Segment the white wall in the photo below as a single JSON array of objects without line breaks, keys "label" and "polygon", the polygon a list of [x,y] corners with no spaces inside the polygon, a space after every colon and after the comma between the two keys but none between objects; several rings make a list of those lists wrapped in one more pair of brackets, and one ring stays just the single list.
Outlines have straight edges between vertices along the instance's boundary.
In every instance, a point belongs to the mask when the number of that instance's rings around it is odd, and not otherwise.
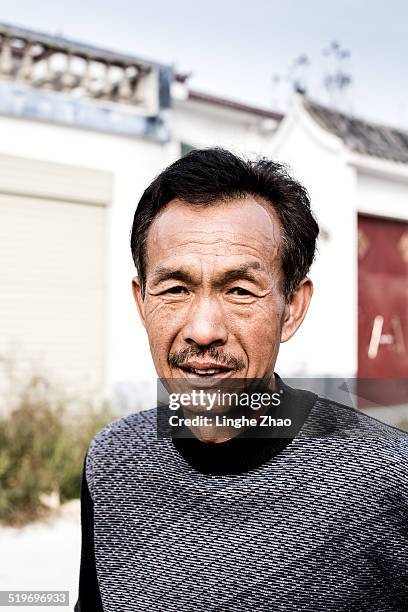
[{"label": "white wall", "polygon": [[285,119],[275,136],[274,157],[290,165],[293,173],[308,189],[311,199],[312,207],[321,228],[328,236],[320,238],[317,257],[310,274],[314,284],[314,295],[305,320],[295,336],[287,343],[282,344],[276,370],[286,375],[329,375],[343,377],[354,376],[357,368],[357,301],[356,180],[355,170],[346,163],[346,152],[338,139],[318,127],[306,113],[299,103]]},{"label": "white wall", "polygon": [[271,137],[277,126],[277,122],[272,119],[265,119],[256,115],[206,103],[191,100],[181,101],[176,100],[174,105],[173,120],[173,134],[175,140],[189,144],[197,148],[201,147],[222,146],[232,150],[239,154],[254,155],[262,154],[267,155],[270,147]]},{"label": "white wall", "polygon": [[359,212],[404,220],[408,220],[408,178],[399,178],[370,173],[363,170],[359,170],[357,184],[357,203]]}]

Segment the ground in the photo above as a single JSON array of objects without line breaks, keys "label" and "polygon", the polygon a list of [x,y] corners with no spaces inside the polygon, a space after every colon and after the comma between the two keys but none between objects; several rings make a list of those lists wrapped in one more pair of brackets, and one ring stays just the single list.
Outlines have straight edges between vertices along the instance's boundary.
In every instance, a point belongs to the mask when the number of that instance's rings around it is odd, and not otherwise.
[{"label": "ground", "polygon": [[[78,593],[79,568],[81,543],[80,520],[80,503],[78,499],[63,505],[56,515],[46,521],[32,523],[24,528],[0,528],[0,547],[2,560],[0,566],[0,590],[69,590],[69,607],[49,606],[42,608],[49,611],[73,610]],[[24,606],[18,608],[27,612],[38,612],[39,606]],[[15,610],[16,608],[1,607],[1,610]]]}]

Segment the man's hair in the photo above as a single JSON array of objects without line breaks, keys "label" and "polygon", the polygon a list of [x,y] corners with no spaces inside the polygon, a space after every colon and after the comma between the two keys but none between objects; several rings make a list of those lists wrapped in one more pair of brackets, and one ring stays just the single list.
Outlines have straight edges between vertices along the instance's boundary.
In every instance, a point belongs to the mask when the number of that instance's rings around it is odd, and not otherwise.
[{"label": "man's hair", "polygon": [[282,231],[281,263],[283,275],[283,290],[286,301],[290,301],[294,291],[308,272],[315,256],[316,244],[319,228],[310,207],[310,200],[306,189],[289,174],[285,165],[264,158],[253,160],[245,160],[222,148],[195,149],[169,166],[156,177],[143,193],[135,212],[131,234],[131,247],[133,259],[137,270],[143,297],[145,292],[146,278],[146,247],[148,231],[155,217],[170,201],[176,198],[196,206],[208,206],[223,201],[243,198],[249,195],[261,197],[270,204],[280,220]]}]

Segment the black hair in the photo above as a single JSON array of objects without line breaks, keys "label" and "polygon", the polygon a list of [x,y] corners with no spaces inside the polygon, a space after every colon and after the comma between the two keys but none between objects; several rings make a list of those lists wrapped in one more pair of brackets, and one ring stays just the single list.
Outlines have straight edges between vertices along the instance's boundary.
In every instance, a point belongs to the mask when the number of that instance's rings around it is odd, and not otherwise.
[{"label": "black hair", "polygon": [[269,203],[278,216],[282,229],[282,240],[281,263],[283,275],[283,290],[286,301],[290,301],[294,291],[308,272],[315,256],[319,227],[311,210],[309,197],[305,188],[288,173],[287,166],[265,158],[246,160],[226,150],[218,147],[214,148],[192,150],[162,171],[145,190],[136,208],[131,233],[131,249],[143,295],[145,291],[146,277],[146,245],[148,231],[155,217],[170,201],[176,198],[192,205],[207,206],[222,201],[242,198],[248,195],[258,196]]}]

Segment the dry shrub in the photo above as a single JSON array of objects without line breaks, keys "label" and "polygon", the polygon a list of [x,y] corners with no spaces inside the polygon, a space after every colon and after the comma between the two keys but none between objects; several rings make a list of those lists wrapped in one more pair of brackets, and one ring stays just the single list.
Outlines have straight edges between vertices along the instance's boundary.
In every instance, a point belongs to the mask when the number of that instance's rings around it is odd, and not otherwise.
[{"label": "dry shrub", "polygon": [[62,391],[40,376],[33,376],[20,390],[17,401],[13,402],[12,410],[4,411],[0,419],[0,521],[5,524],[20,525],[48,514],[49,510],[41,499],[44,494],[57,493],[61,502],[79,497],[84,456],[91,439],[105,424],[116,418],[106,402],[66,397]]}]

